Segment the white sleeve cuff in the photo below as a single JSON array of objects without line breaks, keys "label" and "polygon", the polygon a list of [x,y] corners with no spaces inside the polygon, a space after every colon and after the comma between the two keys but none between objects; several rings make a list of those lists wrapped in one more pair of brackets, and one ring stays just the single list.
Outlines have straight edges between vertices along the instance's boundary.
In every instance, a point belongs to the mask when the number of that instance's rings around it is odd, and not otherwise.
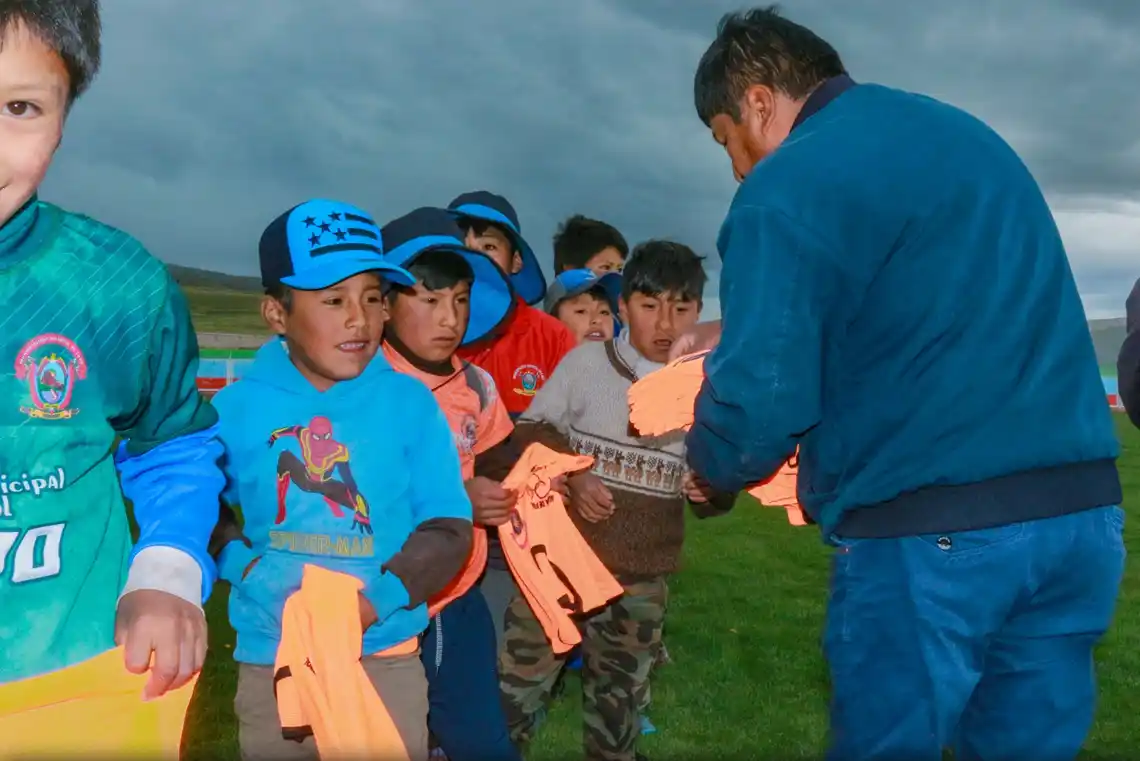
[{"label": "white sleeve cuff", "polygon": [[135,557],[130,567],[126,584],[120,596],[139,590],[152,590],[164,592],[178,597],[201,608],[202,596],[202,571],[197,561],[183,551],[167,546],[153,546],[141,550]]}]

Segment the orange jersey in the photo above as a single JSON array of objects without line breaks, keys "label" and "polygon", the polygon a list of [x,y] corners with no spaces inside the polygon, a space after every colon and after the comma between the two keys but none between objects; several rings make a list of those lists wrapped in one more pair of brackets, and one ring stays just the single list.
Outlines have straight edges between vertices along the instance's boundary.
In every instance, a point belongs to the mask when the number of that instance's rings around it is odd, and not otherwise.
[{"label": "orange jersey", "polygon": [[[389,344],[382,346],[385,356],[396,371],[417,378],[432,391],[451,428],[459,455],[463,479],[474,478],[476,456],[499,444],[509,436],[513,429],[513,424],[489,374],[472,364],[453,357],[452,361],[455,372],[451,376],[443,377],[424,372],[414,366]],[[429,601],[429,615],[434,615],[451,601],[468,591],[483,573],[487,558],[487,534],[478,528],[474,533],[473,547],[465,567],[445,589]]]},{"label": "orange jersey", "polygon": [[0,685],[0,759],[63,758],[125,758],[178,759],[186,714],[196,681],[153,701],[143,702],[142,695],[149,674],[135,675],[125,670],[123,650],[115,649],[76,665],[35,677]]},{"label": "orange jersey", "polygon": [[[643,435],[660,435],[677,430],[687,430],[692,426],[694,404],[704,379],[703,362],[709,351],[704,351],[681,357],[633,384],[629,391],[630,423]],[[768,480],[749,489],[749,493],[764,505],[786,508],[789,523],[796,526],[808,525],[797,497],[798,452]]]},{"label": "orange jersey", "polygon": [[[286,600],[282,618],[282,636],[276,661],[275,688],[283,733],[286,737],[301,739],[312,734],[321,759],[349,759],[372,758],[398,761],[410,758],[397,728],[361,664],[362,631],[359,608],[359,593],[364,584],[354,577],[306,564],[304,568],[301,588]],[[414,652],[416,643],[413,639],[409,652]]]},{"label": "orange jersey", "polygon": [[538,443],[529,446],[504,482],[505,488],[518,491],[519,497],[509,522],[499,527],[500,540],[510,569],[533,612],[545,631],[556,655],[568,652],[581,642],[581,635],[572,616],[596,610],[623,593],[623,588],[599,560],[580,534],[567,513],[561,496],[550,488],[551,478],[592,467],[593,457],[560,454]]}]

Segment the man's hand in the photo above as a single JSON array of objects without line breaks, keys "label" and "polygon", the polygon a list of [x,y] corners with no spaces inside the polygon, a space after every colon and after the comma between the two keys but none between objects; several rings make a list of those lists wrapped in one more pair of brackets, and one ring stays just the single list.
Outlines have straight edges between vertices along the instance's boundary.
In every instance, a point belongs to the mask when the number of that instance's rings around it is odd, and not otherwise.
[{"label": "man's hand", "polygon": [[669,356],[669,362],[685,355],[714,348],[719,342],[721,335],[721,322],[717,320],[712,322],[699,323],[679,337],[670,349]]},{"label": "man's hand", "polygon": [[713,495],[713,490],[711,486],[692,471],[688,471],[685,475],[682,484],[682,489],[685,496],[690,503],[701,504],[709,502]]},{"label": "man's hand", "polygon": [[608,519],[614,513],[614,504],[611,492],[602,482],[600,478],[591,472],[587,471],[568,477],[566,482],[572,505],[585,520],[594,523]]},{"label": "man's hand", "polygon": [[501,484],[482,476],[476,476],[465,483],[468,496],[472,503],[474,522],[480,525],[493,527],[508,523],[511,510],[516,506],[517,494],[513,491],[504,488]]},{"label": "man's hand", "polygon": [[200,608],[174,595],[162,591],[142,589],[131,592],[120,598],[116,614],[115,643],[124,648],[125,667],[132,673],[141,674],[149,670],[150,676],[143,693],[143,700],[155,699],[188,683],[202,669],[207,649],[207,628],[205,616]]}]

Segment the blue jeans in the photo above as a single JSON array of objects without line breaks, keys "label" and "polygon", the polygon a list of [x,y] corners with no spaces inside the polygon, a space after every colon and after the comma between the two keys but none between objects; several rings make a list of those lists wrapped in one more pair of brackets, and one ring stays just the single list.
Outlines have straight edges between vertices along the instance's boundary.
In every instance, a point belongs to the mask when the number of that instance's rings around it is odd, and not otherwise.
[{"label": "blue jeans", "polygon": [[943,748],[954,748],[956,761],[1071,761],[1077,756],[1092,723],[1096,701],[1093,649],[1111,623],[1124,566],[1123,513],[1118,507],[1104,507],[1065,516],[983,530],[895,539],[837,539],[823,646],[832,677],[831,742],[827,761],[941,761]]},{"label": "blue jeans", "polygon": [[421,656],[428,682],[429,715],[427,725],[450,761],[521,761],[521,756],[510,739],[500,697],[495,626],[486,602],[477,586],[446,606],[431,622],[424,638]]}]

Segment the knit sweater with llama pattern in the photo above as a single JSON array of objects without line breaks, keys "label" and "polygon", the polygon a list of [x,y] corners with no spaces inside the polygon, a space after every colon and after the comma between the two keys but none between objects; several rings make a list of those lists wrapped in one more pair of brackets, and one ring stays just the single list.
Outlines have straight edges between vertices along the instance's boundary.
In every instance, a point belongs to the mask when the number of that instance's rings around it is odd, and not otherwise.
[{"label": "knit sweater with llama pattern", "polygon": [[[629,342],[624,333],[612,342],[587,342],[567,354],[517,422],[514,437],[520,448],[537,441],[557,451],[589,455],[595,458],[594,472],[612,492],[616,508],[609,519],[594,524],[585,520],[572,508],[567,511],[581,534],[607,568],[616,575],[642,577],[671,573],[678,570],[684,535],[684,501],[682,485],[686,470],[683,431],[656,437],[639,437],[629,424],[628,392],[633,382],[663,365],[646,360]],[[692,506],[699,518],[721,514],[731,509],[733,495],[720,495],[709,503]]]}]

